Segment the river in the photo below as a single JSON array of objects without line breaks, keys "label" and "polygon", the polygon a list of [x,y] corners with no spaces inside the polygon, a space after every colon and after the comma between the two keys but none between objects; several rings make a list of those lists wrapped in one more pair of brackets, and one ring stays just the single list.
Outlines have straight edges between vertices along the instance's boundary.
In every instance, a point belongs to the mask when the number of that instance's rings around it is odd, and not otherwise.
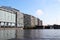
[{"label": "river", "polygon": [[60,29],[34,29],[30,30],[32,29],[21,30],[17,30],[13,29],[15,30],[10,29],[8,30],[0,30],[0,40],[60,40]]}]

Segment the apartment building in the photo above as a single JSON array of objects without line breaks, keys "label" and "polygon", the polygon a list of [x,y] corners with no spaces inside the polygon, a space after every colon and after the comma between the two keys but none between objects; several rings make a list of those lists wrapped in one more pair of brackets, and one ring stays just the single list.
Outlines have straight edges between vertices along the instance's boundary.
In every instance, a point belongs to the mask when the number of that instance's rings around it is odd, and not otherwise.
[{"label": "apartment building", "polygon": [[31,27],[31,15],[25,14],[23,12],[24,18],[24,28]]},{"label": "apartment building", "polygon": [[35,17],[33,16],[31,16],[31,27],[35,27]]},{"label": "apartment building", "polygon": [[0,27],[4,27],[2,26],[7,27],[22,27],[23,26],[24,28],[23,19],[23,14],[20,14],[22,13],[18,10],[14,8],[3,6],[1,6],[0,9]]},{"label": "apartment building", "polygon": [[20,12],[18,12],[17,15],[17,27],[24,28],[24,18],[22,13]]},{"label": "apartment building", "polygon": [[38,17],[37,21],[38,19],[38,26],[42,26],[42,19],[41,21]]},{"label": "apartment building", "polygon": [[31,15],[25,14],[14,8],[9,7],[5,6],[1,6],[0,9],[0,27],[17,27],[24,28],[25,26],[25,28],[29,27],[42,26],[42,20],[40,20],[40,19],[35,17]]},{"label": "apartment building", "polygon": [[33,15],[24,14],[24,25],[25,29],[27,27],[36,27],[34,26],[38,25],[38,21],[36,17],[32,16]]}]

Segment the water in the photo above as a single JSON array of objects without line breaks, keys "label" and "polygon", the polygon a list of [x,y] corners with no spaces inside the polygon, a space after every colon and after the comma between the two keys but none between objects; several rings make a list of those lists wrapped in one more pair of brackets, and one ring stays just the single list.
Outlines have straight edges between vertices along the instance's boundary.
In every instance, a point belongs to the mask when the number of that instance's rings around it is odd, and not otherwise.
[{"label": "water", "polygon": [[13,29],[15,30],[10,29],[8,30],[0,30],[0,40],[60,40],[60,30],[58,29],[39,29],[27,30],[17,30]]}]

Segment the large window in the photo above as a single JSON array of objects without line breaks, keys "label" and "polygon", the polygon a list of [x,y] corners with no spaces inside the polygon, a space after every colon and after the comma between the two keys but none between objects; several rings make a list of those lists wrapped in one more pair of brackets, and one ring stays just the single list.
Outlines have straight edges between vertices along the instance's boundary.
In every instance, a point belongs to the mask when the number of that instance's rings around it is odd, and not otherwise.
[{"label": "large window", "polygon": [[4,22],[1,22],[1,26],[4,26]]},{"label": "large window", "polygon": [[0,21],[7,22],[11,22],[15,23],[15,17],[16,15],[15,14],[4,11],[0,10]]}]

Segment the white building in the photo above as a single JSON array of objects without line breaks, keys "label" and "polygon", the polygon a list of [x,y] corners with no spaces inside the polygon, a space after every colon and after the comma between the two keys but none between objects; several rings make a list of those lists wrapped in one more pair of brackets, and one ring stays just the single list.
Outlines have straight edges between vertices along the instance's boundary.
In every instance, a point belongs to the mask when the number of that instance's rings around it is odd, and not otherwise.
[{"label": "white building", "polygon": [[6,9],[2,7],[0,7],[0,27],[3,26],[15,26],[16,20],[15,22],[16,18],[16,15],[13,11]]},{"label": "white building", "polygon": [[12,27],[24,27],[23,20],[23,14],[20,13],[22,12],[18,12],[20,11],[14,8],[3,6],[1,6],[0,9],[0,27],[9,27],[7,26]]}]

